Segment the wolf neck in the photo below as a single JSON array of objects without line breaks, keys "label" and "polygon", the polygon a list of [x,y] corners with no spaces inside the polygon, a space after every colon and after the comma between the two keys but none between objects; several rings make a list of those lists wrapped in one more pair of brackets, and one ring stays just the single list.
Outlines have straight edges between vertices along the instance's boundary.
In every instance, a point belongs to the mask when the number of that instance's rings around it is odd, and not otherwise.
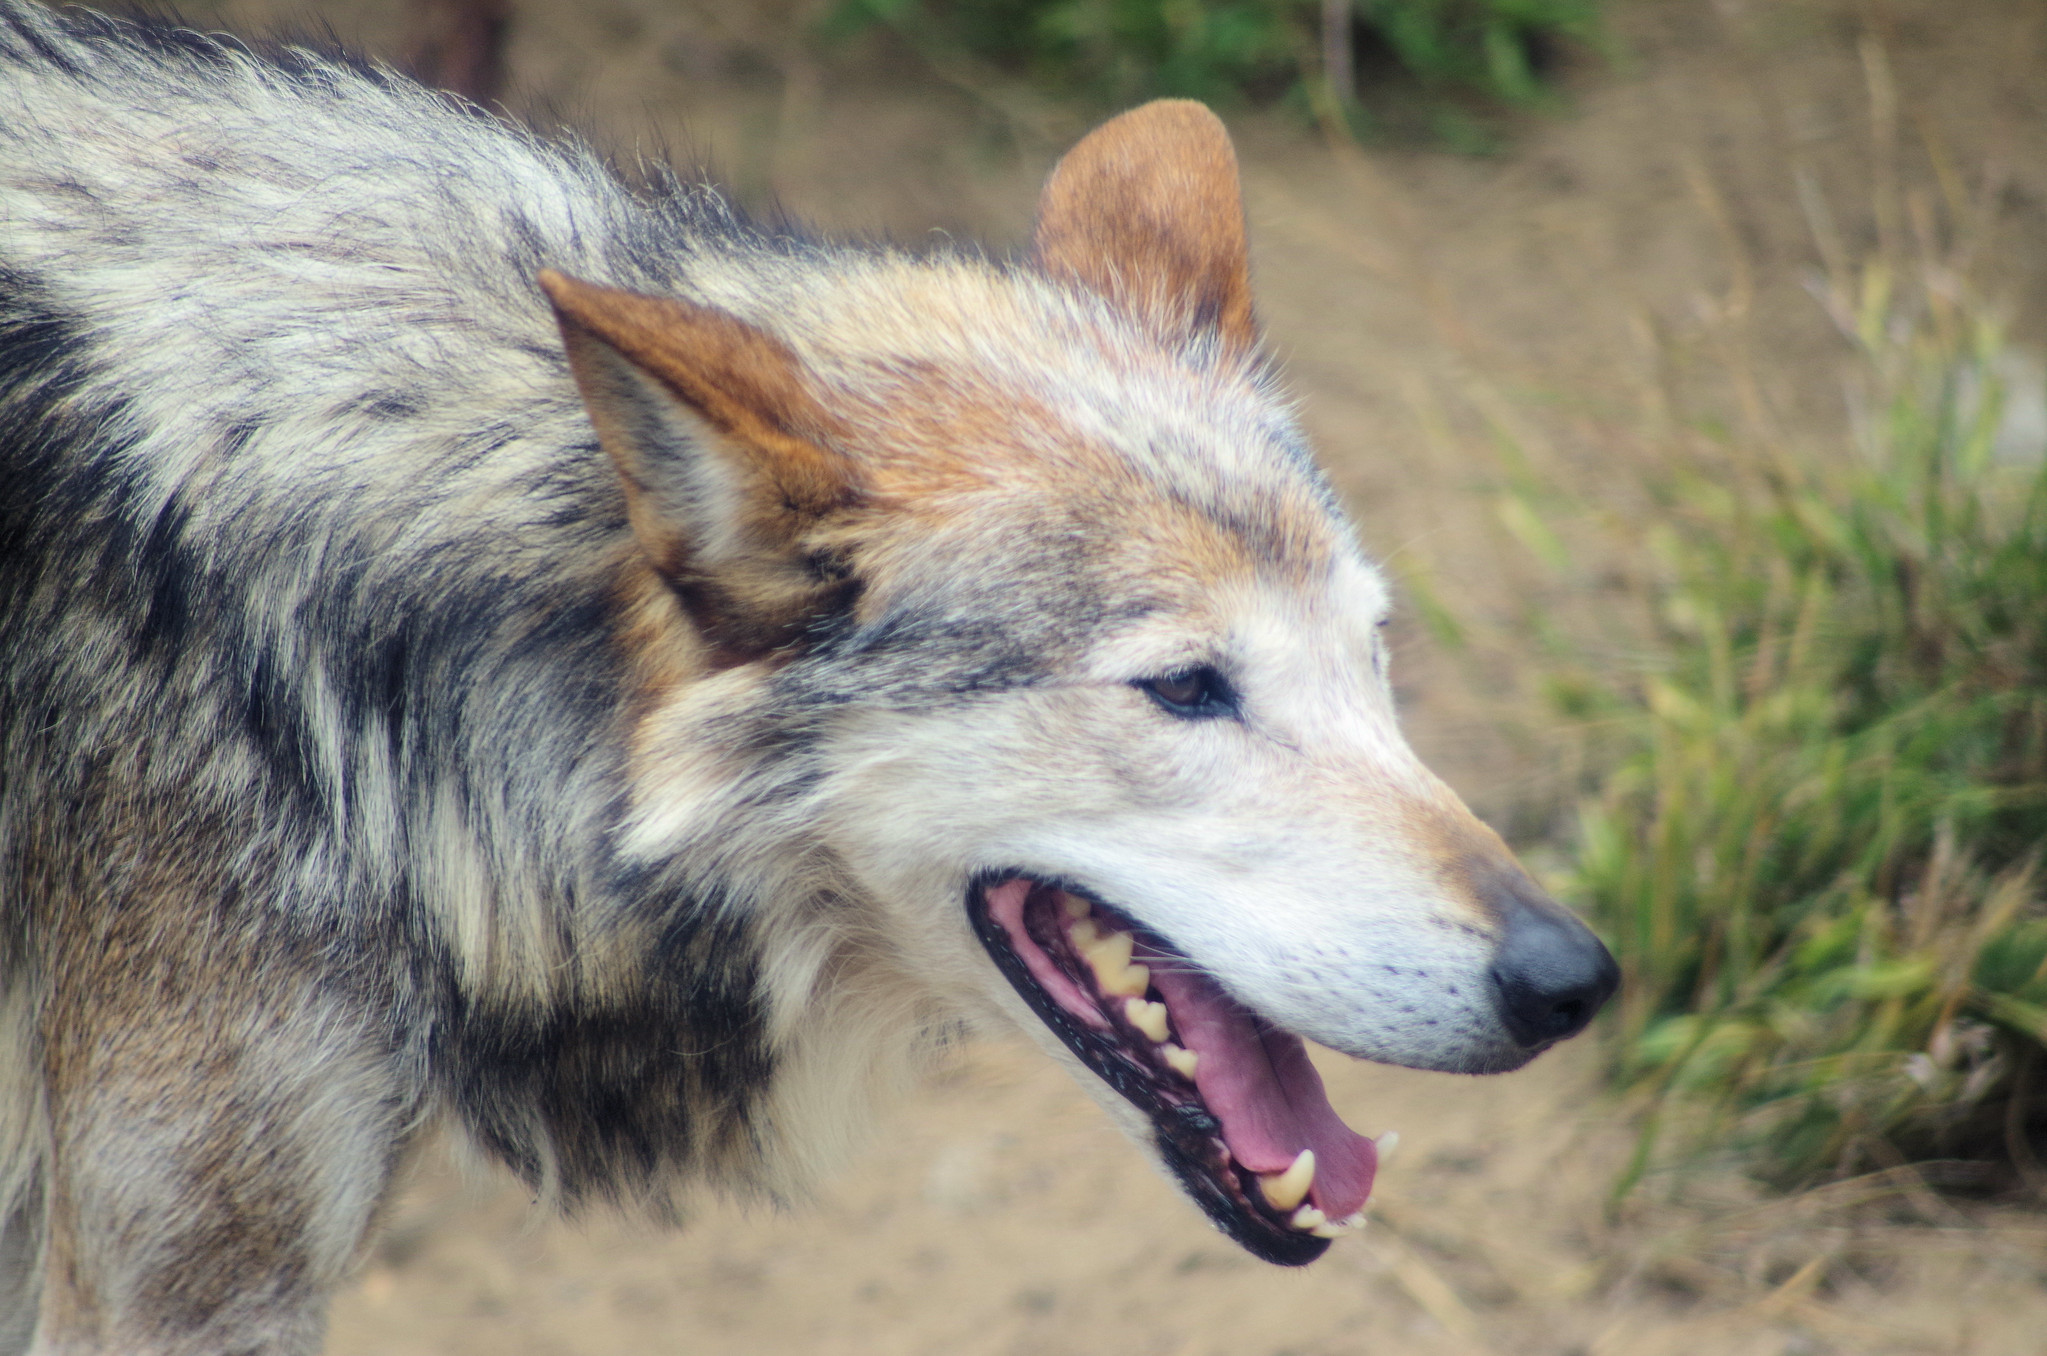
[{"label": "wolf neck", "polygon": [[[816,793],[819,752],[773,715],[774,663],[722,667],[692,635],[674,594],[643,562],[613,556],[607,676],[600,687],[624,755],[559,811],[582,816],[588,841],[604,845],[544,894],[527,887],[525,867],[469,894],[472,907],[445,910],[463,988],[449,1065],[490,1070],[455,1093],[456,1114],[479,1144],[564,1204],[616,1195],[661,1207],[676,1184],[706,1173],[777,1198],[793,1197],[845,1155],[874,1106],[891,1098],[925,1065],[948,1019],[871,928],[874,911],[846,897],[845,873],[811,839],[827,810]],[[506,747],[507,779],[516,780],[520,749]],[[822,1137],[795,1136],[800,1127],[826,1128]]]}]

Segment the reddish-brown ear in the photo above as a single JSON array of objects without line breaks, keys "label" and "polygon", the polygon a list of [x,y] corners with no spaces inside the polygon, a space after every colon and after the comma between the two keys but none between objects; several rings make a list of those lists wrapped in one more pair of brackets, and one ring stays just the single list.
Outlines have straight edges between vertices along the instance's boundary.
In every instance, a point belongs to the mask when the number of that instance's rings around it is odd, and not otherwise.
[{"label": "reddish-brown ear", "polygon": [[1049,275],[1089,288],[1124,307],[1171,342],[1210,330],[1229,348],[1248,351],[1259,341],[1251,300],[1246,235],[1236,159],[1225,127],[1204,105],[1188,100],[1159,100],[1120,115],[1090,133],[1057,164],[1041,195],[1034,238],[1034,260]]},{"label": "reddish-brown ear", "polygon": [[849,594],[848,582],[808,547],[820,522],[859,499],[857,468],[832,447],[838,422],[815,398],[802,364],[784,343],[735,316],[713,307],[597,286],[548,269],[537,280],[554,306],[574,375],[602,445],[622,478],[632,530],[655,567],[670,580],[707,636],[726,657],[739,660],[787,645]]}]

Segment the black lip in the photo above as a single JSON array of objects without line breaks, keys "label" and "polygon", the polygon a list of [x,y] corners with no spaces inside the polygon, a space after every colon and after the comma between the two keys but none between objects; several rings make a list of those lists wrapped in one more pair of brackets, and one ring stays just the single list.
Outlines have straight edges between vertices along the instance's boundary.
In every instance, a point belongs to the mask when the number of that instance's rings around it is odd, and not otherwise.
[{"label": "black lip", "polygon": [[[1219,1145],[1220,1124],[1199,1098],[1177,1096],[1150,1067],[1134,1058],[1123,1043],[1074,1019],[1037,983],[986,906],[987,890],[1020,877],[1042,887],[1067,890],[1128,926],[1125,916],[1084,888],[1064,880],[1019,870],[981,873],[969,883],[965,905],[969,921],[997,967],[1037,1015],[1088,1068],[1151,1120],[1157,1152],[1188,1194],[1218,1228],[1254,1256],[1280,1266],[1300,1266],[1317,1259],[1327,1250],[1330,1241],[1293,1228],[1255,1196],[1256,1183]],[[1137,927],[1138,934],[1162,950],[1175,950],[1147,930]]]}]

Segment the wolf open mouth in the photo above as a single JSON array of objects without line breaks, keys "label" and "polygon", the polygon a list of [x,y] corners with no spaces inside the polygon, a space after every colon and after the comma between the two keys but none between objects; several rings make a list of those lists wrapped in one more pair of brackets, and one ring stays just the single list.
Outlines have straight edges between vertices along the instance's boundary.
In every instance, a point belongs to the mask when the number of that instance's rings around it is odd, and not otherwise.
[{"label": "wolf open mouth", "polygon": [[1376,1147],[1335,1115],[1299,1036],[1280,1031],[1240,1004],[1170,945],[1075,886],[1008,874],[979,877],[967,893],[970,921],[997,965],[1035,1011],[1083,1062],[1152,1121],[1157,1149],[1191,1196],[1223,1231],[1253,1254],[1279,1265],[1302,1265],[1320,1256],[1332,1238],[1359,1224],[1376,1170]]}]

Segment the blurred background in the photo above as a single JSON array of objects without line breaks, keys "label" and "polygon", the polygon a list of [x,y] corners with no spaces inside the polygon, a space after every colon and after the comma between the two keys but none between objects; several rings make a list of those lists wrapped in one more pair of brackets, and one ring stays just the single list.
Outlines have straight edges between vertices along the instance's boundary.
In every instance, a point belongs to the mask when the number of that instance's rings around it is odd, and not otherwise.
[{"label": "blurred background", "polygon": [[1465,1080],[1323,1061],[1336,1104],[1362,1132],[1399,1131],[1364,1235],[1301,1274],[1263,1268],[1211,1233],[1060,1074],[1020,1049],[977,1048],[880,1130],[860,1169],[787,1217],[706,1201],[687,1232],[537,1219],[506,1181],[430,1156],[332,1327],[336,1353],[1128,1353],[1132,1356],[1337,1356],[1350,1353],[2038,1353],[2047,1339],[2047,918],[2038,858],[2047,823],[2047,8],[2036,0],[210,0],[186,0],[187,20],[248,35],[324,34],[543,129],[573,129],[618,159],[709,175],[747,205],[837,234],[1019,246],[1052,159],[1101,116],[1158,93],[1207,98],[1229,119],[1242,156],[1262,315],[1332,475],[1402,592],[1397,679],[1414,743],[1615,945],[1630,987],[1592,1035],[1508,1078]]}]

